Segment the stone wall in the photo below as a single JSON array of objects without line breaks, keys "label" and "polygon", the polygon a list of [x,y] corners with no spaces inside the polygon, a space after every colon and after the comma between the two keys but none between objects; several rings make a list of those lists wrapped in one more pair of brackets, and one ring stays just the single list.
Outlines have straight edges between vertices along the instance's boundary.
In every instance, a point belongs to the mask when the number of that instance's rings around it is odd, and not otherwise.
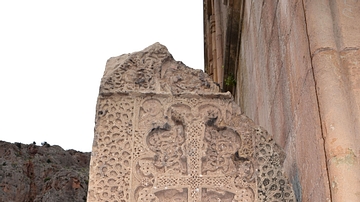
[{"label": "stone wall", "polygon": [[[225,90],[231,90],[242,111],[257,123],[273,134],[276,141],[288,153],[285,162],[286,171],[293,184],[298,201],[359,201],[359,164],[360,144],[358,128],[360,126],[358,117],[360,100],[359,90],[359,67],[360,27],[356,20],[360,18],[360,1],[351,0],[299,0],[289,1],[285,0],[271,1],[261,0],[257,1],[245,0],[240,1],[224,0],[219,4],[223,9],[217,26],[224,27],[220,32],[224,35],[224,43],[233,45],[211,47],[217,52],[223,52],[222,62],[224,69],[222,83]],[[207,12],[214,3],[210,0],[204,2],[204,25],[209,18],[217,20],[216,13]],[[208,40],[208,33],[205,28],[205,50],[209,49]],[[232,32],[228,31],[233,22],[238,22],[239,26],[232,26]],[[208,70],[212,61],[207,60],[205,69]],[[233,82],[225,82],[230,81],[231,75],[235,75]],[[234,15],[234,8],[239,15]],[[218,25],[225,22],[225,25]]]},{"label": "stone wall", "polygon": [[303,201],[327,201],[330,197],[325,155],[323,138],[321,132],[321,126],[315,88],[314,77],[312,70],[302,1],[264,1],[255,1],[251,4],[250,1],[245,3],[243,25],[244,30],[241,39],[241,46],[237,71],[236,100],[246,114],[274,134],[276,142],[284,148],[287,154],[286,163],[288,167],[288,173],[296,189],[297,197]]}]

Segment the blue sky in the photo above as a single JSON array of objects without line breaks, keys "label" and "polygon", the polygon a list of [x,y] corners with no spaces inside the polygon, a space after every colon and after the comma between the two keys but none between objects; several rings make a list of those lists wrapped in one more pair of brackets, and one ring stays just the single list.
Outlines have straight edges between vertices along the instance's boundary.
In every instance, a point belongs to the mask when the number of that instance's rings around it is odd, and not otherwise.
[{"label": "blue sky", "polygon": [[65,149],[75,149],[81,151],[91,151],[94,129],[95,109],[100,81],[108,58],[122,54],[141,50],[157,41],[166,45],[176,60],[182,61],[188,66],[199,69],[203,69],[203,36],[202,1],[187,0],[177,1],[173,0],[95,1],[72,1],[68,0],[56,1],[17,1],[0,1],[0,90],[1,94],[0,103],[0,140],[11,142],[20,142],[28,144],[34,141],[39,145],[45,141],[52,145],[59,145]]}]

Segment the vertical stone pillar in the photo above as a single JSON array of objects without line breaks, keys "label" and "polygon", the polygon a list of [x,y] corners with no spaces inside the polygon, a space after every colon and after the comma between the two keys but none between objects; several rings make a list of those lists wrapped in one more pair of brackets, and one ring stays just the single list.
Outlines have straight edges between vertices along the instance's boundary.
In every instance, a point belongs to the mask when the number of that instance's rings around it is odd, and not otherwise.
[{"label": "vertical stone pillar", "polygon": [[359,50],[360,46],[360,26],[359,22],[360,16],[360,1],[354,0],[304,0],[307,26],[314,72],[322,126],[322,131],[325,142],[325,146],[332,200],[333,202],[350,201],[360,201],[360,130],[359,114],[360,94],[358,93],[360,76],[359,74],[360,64],[360,54]]},{"label": "vertical stone pillar", "polygon": [[216,80],[220,85],[221,88],[223,88],[223,69],[224,71],[223,64],[223,46],[222,42],[223,40],[221,27],[221,22],[220,1],[215,0],[213,1],[213,5],[215,16],[214,14],[215,20],[215,24],[216,46],[217,52],[216,50],[217,77],[218,79]]},{"label": "vertical stone pillar", "polygon": [[212,65],[213,78],[215,82],[218,82],[219,78],[219,72],[216,70],[218,69],[217,62],[217,52],[216,39],[215,22],[214,15],[211,15],[210,18],[210,29],[212,42],[211,45],[212,43],[211,49],[212,47],[212,61],[211,65]]}]

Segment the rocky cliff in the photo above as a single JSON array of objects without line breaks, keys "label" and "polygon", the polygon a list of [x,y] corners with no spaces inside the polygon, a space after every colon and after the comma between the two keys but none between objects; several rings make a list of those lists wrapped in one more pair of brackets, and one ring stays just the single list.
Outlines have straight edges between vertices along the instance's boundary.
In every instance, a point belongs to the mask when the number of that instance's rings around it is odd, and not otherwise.
[{"label": "rocky cliff", "polygon": [[34,144],[11,143],[0,141],[0,201],[5,202],[45,202],[72,201],[70,202],[86,201],[87,194],[90,153],[84,153],[73,150],[65,150],[56,145],[52,146],[44,142],[41,147]]}]

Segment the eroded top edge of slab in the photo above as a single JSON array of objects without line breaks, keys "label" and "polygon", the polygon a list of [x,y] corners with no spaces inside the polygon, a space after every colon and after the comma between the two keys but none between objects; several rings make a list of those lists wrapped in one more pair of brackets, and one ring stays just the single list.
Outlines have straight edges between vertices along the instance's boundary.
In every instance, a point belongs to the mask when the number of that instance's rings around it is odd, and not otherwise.
[{"label": "eroded top edge of slab", "polygon": [[229,97],[228,93],[222,93],[217,83],[213,82],[209,76],[201,70],[192,69],[179,61],[176,62],[165,46],[159,43],[155,43],[141,51],[110,58],[107,62],[105,71],[101,83],[100,90],[100,94],[104,95],[115,94],[131,94],[135,92],[143,94],[151,93],[158,94],[170,94],[174,95],[185,94],[201,94],[205,95],[216,94],[222,96]]}]

